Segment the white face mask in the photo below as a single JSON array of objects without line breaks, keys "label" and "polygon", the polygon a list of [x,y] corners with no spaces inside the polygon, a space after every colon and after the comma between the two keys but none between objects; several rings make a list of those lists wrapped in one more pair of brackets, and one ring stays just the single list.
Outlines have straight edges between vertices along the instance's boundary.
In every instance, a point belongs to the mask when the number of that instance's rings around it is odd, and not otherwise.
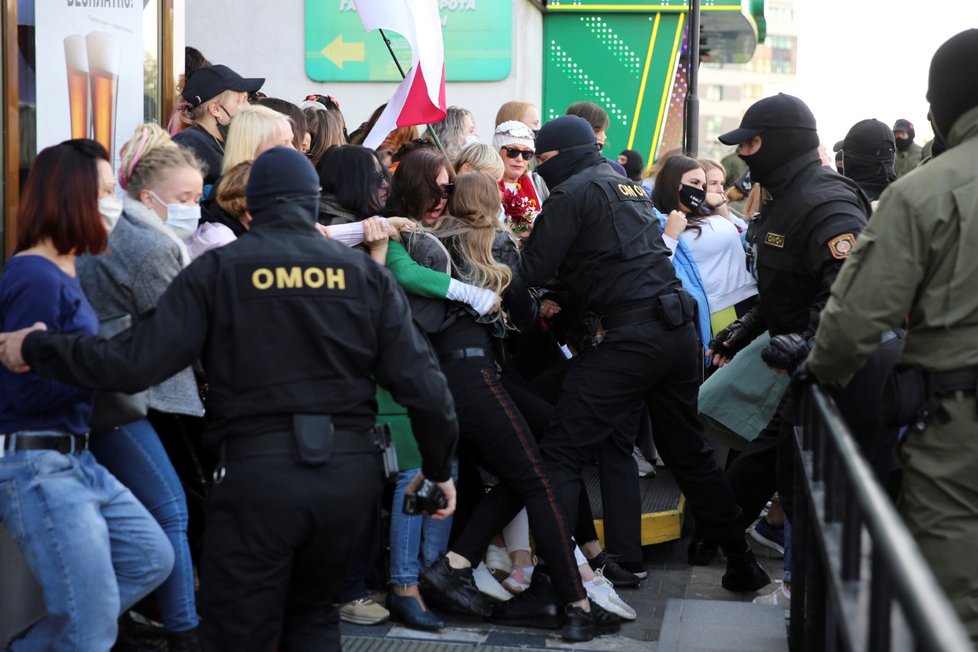
[{"label": "white face mask", "polygon": [[123,203],[119,198],[113,195],[109,195],[99,199],[98,204],[99,212],[101,216],[103,224],[107,232],[111,233],[120,218],[123,211]]},{"label": "white face mask", "polygon": [[464,144],[463,148],[473,144],[476,144],[480,142],[477,136],[473,134],[467,134],[464,140]]},{"label": "white face mask", "polygon": [[167,204],[154,192],[150,190],[150,194],[167,209],[167,218],[165,223],[179,238],[184,239],[194,234],[198,226],[200,220],[201,214],[199,205],[188,206],[183,204],[175,203]]}]

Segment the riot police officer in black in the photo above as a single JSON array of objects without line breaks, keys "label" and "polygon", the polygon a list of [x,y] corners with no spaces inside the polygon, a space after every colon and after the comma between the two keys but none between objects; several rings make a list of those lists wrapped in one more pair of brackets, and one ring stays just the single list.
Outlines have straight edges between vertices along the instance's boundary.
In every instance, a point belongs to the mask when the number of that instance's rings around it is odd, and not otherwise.
[{"label": "riot police officer in black", "polygon": [[[176,278],[153,313],[113,340],[32,331],[23,340],[22,357],[34,372],[83,386],[132,392],[156,384],[200,357],[209,381],[206,442],[215,447],[220,461],[208,505],[201,574],[202,634],[209,650],[339,650],[338,614],[331,604],[342,585],[346,565],[370,509],[383,487],[382,438],[373,428],[375,421],[375,381],[390,389],[397,401],[408,409],[423,458],[422,472],[446,493],[450,504],[435,516],[442,519],[454,509],[455,495],[449,471],[458,429],[452,397],[427,340],[414,328],[405,296],[387,271],[360,253],[324,238],[316,229],[319,178],[306,158],[293,150],[275,148],[256,159],[247,188],[247,207],[253,218],[250,231],[235,242],[202,256]],[[18,347],[8,339],[5,354]]]},{"label": "riot police officer in black", "polygon": [[535,144],[540,173],[552,192],[535,224],[523,255],[525,278],[530,285],[544,286],[554,278],[590,316],[591,345],[571,364],[552,420],[540,448],[568,523],[575,521],[582,469],[607,436],[627,436],[626,451],[634,444],[635,429],[618,427],[645,402],[660,453],[675,475],[697,522],[717,540],[727,554],[728,566],[722,582],[729,591],[755,591],[770,582],[746,544],[739,509],[698,420],[697,400],[702,364],[693,318],[696,305],[677,279],[649,197],[640,185],[616,175],[600,156],[590,124],[575,116],[563,116],[544,125]]},{"label": "riot police officer in black", "polygon": [[[819,143],[814,115],[800,98],[780,94],[757,101],[745,112],[739,128],[720,136],[721,143],[739,146],[739,155],[748,165],[752,178],[773,195],[751,226],[760,303],[754,309],[717,333],[709,345],[715,362],[721,365],[766,329],[772,338],[761,354],[771,368],[791,373],[806,358],[833,282],[863,229],[872,210],[868,198],[856,182],[821,164],[817,148]],[[759,513],[776,489],[789,519],[792,515],[793,425],[796,420],[796,404],[789,393],[782,401],[774,418],[734,461],[727,474],[744,516],[745,528]],[[846,390],[833,393],[839,408],[859,438],[864,453],[885,480],[895,431],[883,429],[879,417],[879,401],[883,377],[896,360],[900,346],[900,333],[891,332]]]}]

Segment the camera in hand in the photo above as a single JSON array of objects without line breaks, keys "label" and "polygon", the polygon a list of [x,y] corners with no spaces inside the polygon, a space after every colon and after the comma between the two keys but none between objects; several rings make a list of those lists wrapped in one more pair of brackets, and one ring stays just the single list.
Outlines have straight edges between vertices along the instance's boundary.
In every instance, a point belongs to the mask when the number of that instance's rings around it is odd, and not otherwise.
[{"label": "camera in hand", "polygon": [[438,487],[436,483],[428,479],[424,479],[418,490],[414,493],[405,493],[402,510],[404,514],[408,515],[427,514],[433,514],[439,510],[448,506],[448,501],[441,489]]}]

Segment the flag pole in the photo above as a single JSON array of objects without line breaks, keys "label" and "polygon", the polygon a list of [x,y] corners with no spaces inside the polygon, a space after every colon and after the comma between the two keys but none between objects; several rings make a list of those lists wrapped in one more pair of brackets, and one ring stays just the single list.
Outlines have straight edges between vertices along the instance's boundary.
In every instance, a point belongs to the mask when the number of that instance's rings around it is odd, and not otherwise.
[{"label": "flag pole", "polygon": [[[392,58],[403,80],[407,76],[399,61],[392,47],[391,41],[385,34],[383,29],[378,29]],[[429,134],[439,150],[444,154],[446,158],[449,158],[447,153],[443,145],[437,135],[434,131],[430,123],[426,123],[426,134]],[[449,169],[451,176],[454,176],[454,171]],[[450,163],[454,162],[449,159]]]}]

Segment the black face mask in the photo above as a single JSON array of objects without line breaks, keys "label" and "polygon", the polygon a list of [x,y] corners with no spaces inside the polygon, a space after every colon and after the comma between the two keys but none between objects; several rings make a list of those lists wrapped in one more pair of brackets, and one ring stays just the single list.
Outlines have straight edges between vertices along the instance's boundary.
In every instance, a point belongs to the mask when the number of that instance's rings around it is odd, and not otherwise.
[{"label": "black face mask", "polygon": [[912,142],[912,138],[902,138],[896,137],[895,140],[896,149],[899,151],[906,151],[910,146]]},{"label": "black face mask", "polygon": [[217,128],[222,138],[222,140],[225,144],[227,141],[230,124],[232,117],[225,107],[219,105],[219,107],[225,114],[228,118],[228,124],[217,123]]},{"label": "black face mask", "polygon": [[576,173],[585,159],[592,160],[600,158],[594,144],[588,144],[569,147],[563,150],[558,154],[537,166],[536,171],[544,180],[548,188],[552,190]]},{"label": "black face mask", "polygon": [[679,201],[693,213],[700,213],[705,201],[706,193],[705,189],[689,185],[683,184],[680,189],[679,196]]}]

